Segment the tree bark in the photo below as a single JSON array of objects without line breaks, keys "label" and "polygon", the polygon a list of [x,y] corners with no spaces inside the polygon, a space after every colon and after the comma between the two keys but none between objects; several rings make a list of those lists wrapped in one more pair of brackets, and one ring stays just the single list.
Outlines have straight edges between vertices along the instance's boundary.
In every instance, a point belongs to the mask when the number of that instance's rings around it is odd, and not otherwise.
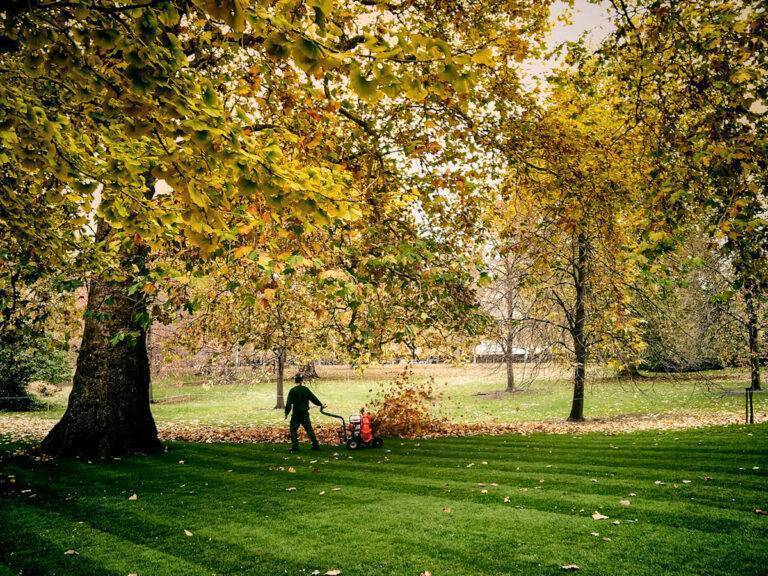
[{"label": "tree bark", "polygon": [[505,353],[506,373],[506,392],[516,392],[517,390],[515,385],[514,366],[513,360],[514,360],[512,336],[509,334],[506,341]]},{"label": "tree bark", "polygon": [[149,381],[149,403],[154,404],[153,383],[154,379],[158,372],[153,337],[151,322],[146,329],[146,347],[148,356],[150,380]]},{"label": "tree bark", "polygon": [[506,392],[516,392],[514,373],[513,359],[515,300],[515,293],[513,281],[513,268],[508,256],[504,259],[505,269],[505,285],[506,291],[505,295],[506,307],[506,339],[505,356],[507,381]]},{"label": "tree bark", "polygon": [[577,239],[577,254],[573,269],[574,277],[575,297],[573,319],[571,326],[571,334],[573,342],[575,359],[573,396],[571,410],[567,421],[584,421],[584,414],[585,372],[588,348],[586,342],[585,326],[586,320],[586,283],[588,251],[588,241],[584,232],[579,232]]},{"label": "tree bark", "polygon": [[276,374],[277,378],[276,391],[276,402],[275,409],[285,409],[284,394],[284,377],[285,369],[286,351],[282,348],[278,348],[276,355]]},{"label": "tree bark", "polygon": [[747,316],[747,323],[749,347],[749,358],[751,389],[756,390],[761,390],[760,358],[758,320],[757,306],[755,304],[752,287],[748,286],[745,291],[745,304]]},{"label": "tree bark", "polygon": [[[142,293],[128,294],[134,279],[129,277],[119,282],[97,277],[92,280],[89,290],[84,332],[67,409],[64,415],[44,440],[42,446],[44,452],[53,456],[107,457],[133,453],[152,453],[162,450],[149,404],[150,368],[146,345],[146,331],[137,318],[146,315],[147,303]],[[122,258],[122,270],[129,270],[135,265],[143,267],[146,256],[146,249],[135,244],[131,251]],[[101,221],[98,225],[97,241],[104,240],[110,233],[109,226]],[[120,333],[127,336],[113,343]]]}]

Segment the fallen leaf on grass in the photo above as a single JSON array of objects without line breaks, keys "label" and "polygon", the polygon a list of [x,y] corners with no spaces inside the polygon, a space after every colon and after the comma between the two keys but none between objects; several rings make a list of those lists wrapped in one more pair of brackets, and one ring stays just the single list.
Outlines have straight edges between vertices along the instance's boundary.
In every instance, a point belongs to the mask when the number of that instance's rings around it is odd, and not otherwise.
[{"label": "fallen leaf on grass", "polygon": [[611,523],[614,525],[620,525],[621,523],[621,521],[619,520],[615,520]]},{"label": "fallen leaf on grass", "polygon": [[592,514],[592,518],[595,520],[599,520],[608,519],[609,517],[600,513],[597,511],[596,511]]},{"label": "fallen leaf on grass", "polygon": [[597,532],[591,532],[590,534],[595,537],[599,537],[601,535]]},{"label": "fallen leaf on grass", "polygon": [[184,529],[184,534],[188,537],[192,537],[193,535],[194,534],[190,531],[186,529]]},{"label": "fallen leaf on grass", "polygon": [[65,551],[64,554],[70,556],[79,555],[79,554],[76,550],[72,549],[69,549]]},{"label": "fallen leaf on grass", "polygon": [[562,565],[559,567],[563,570],[568,571],[575,571],[580,569],[578,565],[574,564],[567,564],[566,565]]},{"label": "fallen leaf on grass", "polygon": [[325,576],[337,576],[341,574],[341,570],[335,569],[331,570],[330,570],[325,573]]},{"label": "fallen leaf on grass", "polygon": [[296,471],[294,467],[288,467],[287,472],[290,473],[295,473]]},{"label": "fallen leaf on grass", "polygon": [[689,484],[693,481],[685,479],[687,480],[682,480],[682,483],[687,484]]},{"label": "fallen leaf on grass", "polygon": [[754,512],[759,515],[764,515],[768,516],[768,511],[761,509],[757,508]]},{"label": "fallen leaf on grass", "polygon": [[136,501],[138,498],[137,494],[135,493],[128,498],[129,501]]},{"label": "fallen leaf on grass", "polygon": [[623,499],[619,501],[619,504],[623,507],[628,507],[631,505],[630,500],[626,499]]},{"label": "fallen leaf on grass", "polygon": [[295,487],[289,487],[285,490],[291,492],[293,491],[295,491],[298,489]]},{"label": "fallen leaf on grass", "polygon": [[488,492],[488,490],[487,489],[484,489],[480,490],[480,493],[483,494],[487,494]]},{"label": "fallen leaf on grass", "polygon": [[510,502],[510,498],[509,496],[505,496],[503,501],[505,502],[503,503],[508,503]]},{"label": "fallen leaf on grass", "polygon": [[707,481],[711,481],[713,478],[709,476],[704,476],[704,480]]},{"label": "fallen leaf on grass", "polygon": [[320,492],[319,495],[325,495],[326,492],[324,490]]},{"label": "fallen leaf on grass", "polygon": [[666,483],[660,480],[657,480],[653,483],[656,485],[663,485]]},{"label": "fallen leaf on grass", "polygon": [[629,496],[633,497],[637,496],[637,494],[633,492],[631,492],[630,491]]},{"label": "fallen leaf on grass", "polygon": [[443,510],[444,513],[448,513],[448,514],[452,513],[452,508],[450,507],[444,507]]},{"label": "fallen leaf on grass", "polygon": [[432,573],[429,571],[422,571],[419,576],[432,576]]},{"label": "fallen leaf on grass", "polygon": [[332,488],[332,491],[339,491],[342,489],[339,487],[336,487]]}]

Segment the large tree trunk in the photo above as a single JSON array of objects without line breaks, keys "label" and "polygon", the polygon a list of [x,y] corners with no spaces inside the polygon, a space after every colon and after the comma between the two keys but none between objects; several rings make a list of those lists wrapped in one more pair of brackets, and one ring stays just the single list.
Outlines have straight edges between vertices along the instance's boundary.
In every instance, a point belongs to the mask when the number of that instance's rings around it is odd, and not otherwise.
[{"label": "large tree trunk", "polygon": [[282,348],[278,348],[276,355],[276,374],[277,378],[276,393],[276,402],[275,409],[285,409],[284,394],[284,379],[285,371],[286,351]]},{"label": "large tree trunk", "polygon": [[586,316],[586,284],[588,249],[587,239],[584,232],[580,232],[577,237],[577,255],[573,270],[574,276],[575,298],[573,320],[571,327],[571,334],[573,342],[575,359],[573,396],[571,410],[567,421],[584,421],[584,401],[587,351],[585,328]]},{"label": "large tree trunk", "polygon": [[[129,453],[152,453],[162,449],[149,405],[150,369],[146,346],[146,331],[137,320],[141,314],[145,317],[147,309],[146,301],[140,292],[129,296],[128,290],[135,280],[129,277],[119,282],[98,278],[93,279],[89,290],[83,337],[67,409],[63,417],[43,441],[43,452],[55,456],[114,456]],[[147,251],[137,245],[121,261],[123,270],[130,270],[133,265],[143,266]],[[109,233],[109,226],[100,221],[96,240],[103,240]]]},{"label": "large tree trunk", "polygon": [[749,349],[749,359],[751,388],[754,390],[761,390],[759,337],[757,308],[754,301],[753,290],[748,286],[745,293],[745,304],[747,315],[747,322]]}]

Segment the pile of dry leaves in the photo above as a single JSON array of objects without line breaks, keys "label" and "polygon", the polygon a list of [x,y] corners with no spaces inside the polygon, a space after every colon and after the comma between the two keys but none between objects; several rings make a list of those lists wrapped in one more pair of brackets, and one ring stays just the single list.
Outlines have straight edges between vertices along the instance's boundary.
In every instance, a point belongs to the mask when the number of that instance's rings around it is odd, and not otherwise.
[{"label": "pile of dry leaves", "polygon": [[[239,443],[257,442],[278,443],[286,443],[290,441],[288,427],[263,426],[253,427],[232,427],[177,423],[163,423],[158,425],[158,431],[161,439],[208,443],[216,442]],[[320,442],[324,444],[334,444],[338,442],[338,428],[326,425],[314,426],[314,430]],[[300,438],[305,432],[300,429]]]},{"label": "pile of dry leaves", "polygon": [[[422,438],[431,438],[457,436],[514,434],[527,434],[539,432],[554,434],[576,434],[594,432],[609,434],[616,434],[644,430],[671,430],[744,423],[743,415],[737,413],[725,412],[681,415],[683,414],[652,414],[637,416],[621,416],[606,418],[589,419],[583,422],[551,421],[536,421],[504,423],[485,422],[467,423],[442,421],[438,423],[438,427],[421,435]],[[768,413],[754,416],[757,423],[768,419]]]},{"label": "pile of dry leaves", "polygon": [[[464,423],[433,420],[428,427],[422,427],[418,434],[403,434],[402,437],[433,438],[480,435],[521,434],[537,433],[572,434],[595,432],[616,434],[642,430],[668,430],[743,423],[743,415],[733,412],[685,414],[652,414],[640,416],[625,416],[601,419],[591,419],[581,423],[560,421],[500,423],[488,422]],[[160,437],[164,440],[175,440],[208,443],[216,442],[239,443],[255,442],[284,443],[289,441],[287,427],[262,426],[254,427],[230,427],[166,422],[158,425]],[[14,440],[35,441],[43,438],[55,422],[51,420],[27,415],[0,415],[0,435]],[[314,429],[323,444],[335,444],[338,440],[338,428],[331,425],[319,425]],[[755,413],[756,422],[768,421],[768,412]]]}]

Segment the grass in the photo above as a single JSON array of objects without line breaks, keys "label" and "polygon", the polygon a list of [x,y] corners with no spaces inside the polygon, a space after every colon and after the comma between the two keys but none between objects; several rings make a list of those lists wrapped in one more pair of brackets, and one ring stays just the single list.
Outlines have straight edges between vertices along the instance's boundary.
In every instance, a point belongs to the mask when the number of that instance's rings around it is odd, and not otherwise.
[{"label": "grass", "polygon": [[[768,509],[768,424],[688,431],[576,436],[531,435],[388,442],[384,450],[349,452],[326,447],[314,464],[315,453],[286,454],[286,446],[172,444],[164,455],[104,461],[40,461],[24,456],[3,455],[0,528],[0,574],[49,575],[304,575],[338,568],[343,576],[378,574],[416,576],[428,569],[433,575],[553,575],[563,573],[562,565],[577,564],[581,575],[764,576],[768,565],[768,517],[755,514],[755,508]],[[591,514],[597,510],[611,518],[593,521]]]},{"label": "grass", "polygon": [[[498,396],[491,394],[504,389],[504,372],[499,365],[416,365],[415,378],[433,377],[443,395],[439,408],[442,413],[457,421],[493,421],[497,422],[561,420],[568,414],[572,392],[568,370],[549,367],[536,374],[536,380],[517,366],[523,392]],[[592,371],[587,391],[586,417],[609,417],[618,415],[702,411],[708,412],[727,411],[742,413],[743,395],[725,395],[723,391],[742,391],[748,383],[746,373],[734,370],[700,373],[676,377],[656,376],[636,381],[612,379],[597,369]],[[159,402],[152,407],[157,421],[229,425],[284,424],[281,413],[273,409],[275,398],[274,384],[253,373],[242,373],[237,384],[208,385],[205,377],[187,375],[159,377],[154,384],[154,396]],[[330,410],[346,415],[356,412],[370,400],[371,394],[380,384],[392,381],[402,366],[374,366],[361,373],[341,366],[319,366],[321,379],[311,385]],[[57,420],[64,412],[68,390],[47,402],[47,408],[36,415]],[[756,410],[763,406],[762,397],[756,397]]]}]

